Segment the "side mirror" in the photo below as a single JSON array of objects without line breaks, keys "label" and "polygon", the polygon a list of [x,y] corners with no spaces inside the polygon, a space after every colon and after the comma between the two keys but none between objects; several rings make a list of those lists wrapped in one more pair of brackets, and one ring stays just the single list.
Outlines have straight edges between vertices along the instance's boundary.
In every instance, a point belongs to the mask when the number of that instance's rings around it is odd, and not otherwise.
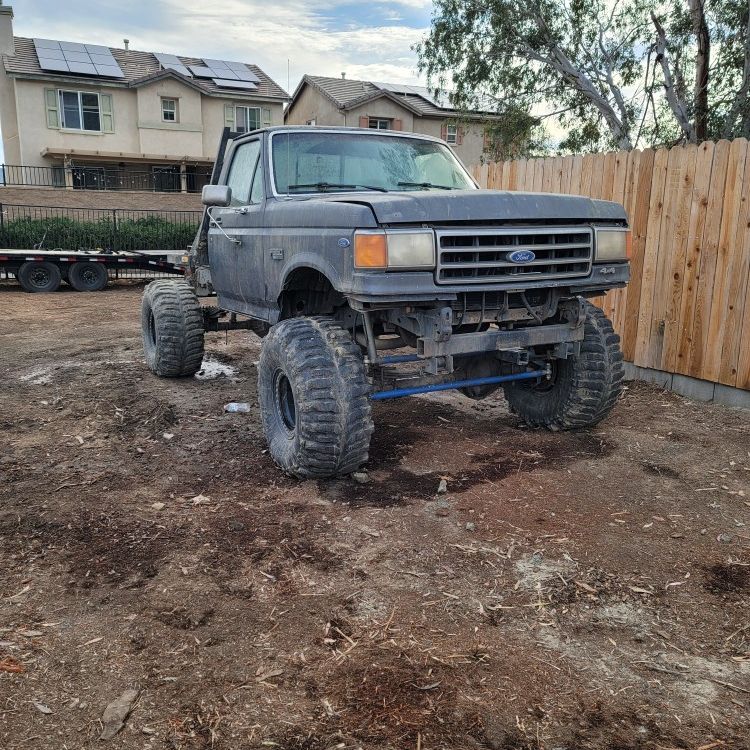
[{"label": "side mirror", "polygon": [[205,185],[202,189],[202,203],[206,206],[211,206],[224,207],[229,206],[231,202],[232,192],[231,187],[224,185]]}]

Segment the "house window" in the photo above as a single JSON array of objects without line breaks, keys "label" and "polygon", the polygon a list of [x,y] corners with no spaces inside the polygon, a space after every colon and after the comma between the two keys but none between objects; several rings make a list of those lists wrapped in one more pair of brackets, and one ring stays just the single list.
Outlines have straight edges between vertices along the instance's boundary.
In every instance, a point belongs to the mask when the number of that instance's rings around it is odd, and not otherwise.
[{"label": "house window", "polygon": [[457,144],[458,129],[457,125],[450,125],[450,124],[446,126],[446,142],[453,145]]},{"label": "house window", "polygon": [[235,130],[238,132],[248,132],[260,128],[261,116],[261,111],[259,107],[237,106],[235,109]]},{"label": "house window", "polygon": [[93,132],[101,132],[101,119],[99,94],[95,93],[76,91],[59,90],[58,94],[60,103],[61,119],[61,126],[66,129],[79,130]]},{"label": "house window", "polygon": [[178,122],[177,113],[177,100],[173,98],[161,98],[162,116],[162,120],[165,122]]},{"label": "house window", "polygon": [[391,122],[389,119],[381,118],[369,118],[368,128],[372,129],[383,130],[387,130],[391,129]]}]

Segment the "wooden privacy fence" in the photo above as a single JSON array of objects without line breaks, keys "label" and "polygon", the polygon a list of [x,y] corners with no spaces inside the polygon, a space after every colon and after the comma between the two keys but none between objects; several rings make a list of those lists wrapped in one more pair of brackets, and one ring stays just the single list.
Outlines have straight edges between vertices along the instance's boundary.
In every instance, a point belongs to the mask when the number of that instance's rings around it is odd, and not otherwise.
[{"label": "wooden privacy fence", "polygon": [[625,358],[636,365],[689,376],[750,390],[750,149],[745,138],[676,148],[509,161],[475,166],[471,170],[481,186],[490,188],[577,194],[624,203],[633,232],[632,279],[627,289],[617,290],[596,301],[608,313],[621,336]]}]

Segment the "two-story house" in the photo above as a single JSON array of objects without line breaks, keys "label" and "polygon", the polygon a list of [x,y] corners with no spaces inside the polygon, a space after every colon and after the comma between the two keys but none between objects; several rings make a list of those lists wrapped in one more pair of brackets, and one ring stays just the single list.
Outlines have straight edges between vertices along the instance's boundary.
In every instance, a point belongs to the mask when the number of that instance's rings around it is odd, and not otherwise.
[{"label": "two-story house", "polygon": [[0,115],[7,176],[20,184],[48,184],[50,173],[55,185],[74,187],[126,187],[174,190],[200,189],[213,162],[224,126],[242,132],[266,125],[282,124],[287,93],[257,66],[249,63],[161,54],[95,44],[82,44],[50,39],[32,39],[13,36],[13,9],[0,3]]},{"label": "two-story house", "polygon": [[285,124],[294,125],[347,126],[408,131],[430,135],[441,138],[452,147],[466,165],[478,164],[490,144],[485,125],[494,118],[490,112],[461,112],[445,105],[425,87],[349,79],[343,74],[340,78],[305,75],[293,94],[285,115]]}]

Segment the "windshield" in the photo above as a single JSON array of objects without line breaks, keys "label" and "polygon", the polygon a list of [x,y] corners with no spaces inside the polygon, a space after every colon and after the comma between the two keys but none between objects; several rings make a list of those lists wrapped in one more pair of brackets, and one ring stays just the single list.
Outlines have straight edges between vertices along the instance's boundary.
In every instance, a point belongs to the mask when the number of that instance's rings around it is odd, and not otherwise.
[{"label": "windshield", "polygon": [[280,194],[297,194],[362,190],[397,191],[471,189],[476,187],[449,148],[439,143],[408,137],[391,137],[358,133],[324,132],[276,132],[272,138],[272,159],[276,192]]}]

